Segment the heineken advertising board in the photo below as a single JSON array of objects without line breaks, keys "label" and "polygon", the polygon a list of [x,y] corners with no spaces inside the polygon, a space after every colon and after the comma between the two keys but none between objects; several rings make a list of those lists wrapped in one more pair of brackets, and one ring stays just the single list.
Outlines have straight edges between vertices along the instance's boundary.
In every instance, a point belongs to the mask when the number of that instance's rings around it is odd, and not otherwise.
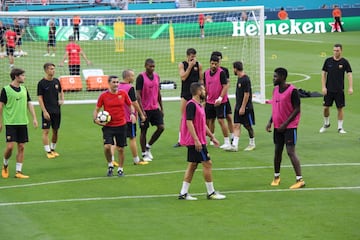
[{"label": "heineken advertising board", "polygon": [[[279,20],[265,21],[264,31],[266,35],[306,34],[331,32],[335,31],[334,19],[330,18],[315,18],[313,19],[299,19]],[[207,36],[253,36],[259,34],[259,28],[255,21],[229,21],[227,22],[214,22],[205,24],[205,31]],[[146,24],[142,25],[129,24],[125,25],[126,39],[169,38],[167,24]],[[80,30],[81,40],[112,40],[114,35],[113,32],[113,26],[105,25],[99,26],[81,26]],[[193,37],[198,37],[199,32],[197,23],[185,23],[183,24],[173,24],[175,36],[175,38],[182,36]],[[47,41],[48,26],[40,26],[38,27],[26,27],[27,33],[24,37],[28,40],[39,41]],[[343,26],[346,31],[360,31],[360,17],[342,17]],[[73,34],[73,28],[68,26],[57,27],[56,39],[59,41],[67,41],[69,36]]]}]

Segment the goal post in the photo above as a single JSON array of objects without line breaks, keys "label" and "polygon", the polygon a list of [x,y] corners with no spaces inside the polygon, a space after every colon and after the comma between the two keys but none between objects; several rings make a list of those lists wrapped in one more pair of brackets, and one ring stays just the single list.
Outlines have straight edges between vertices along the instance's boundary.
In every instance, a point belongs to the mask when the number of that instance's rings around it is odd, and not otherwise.
[{"label": "goal post", "polygon": [[[255,102],[265,103],[265,57],[264,34],[264,6],[250,6],[246,7],[201,8],[181,9],[92,11],[44,12],[2,12],[0,19],[4,25],[13,25],[13,20],[18,19],[24,28],[22,52],[18,51],[14,66],[26,70],[26,85],[32,98],[36,100],[36,91],[37,83],[44,75],[43,64],[50,61],[56,65],[56,77],[66,76],[70,83],[80,81],[80,86],[74,91],[70,89],[65,94],[66,103],[94,103],[102,89],[88,88],[88,76],[84,76],[83,71],[100,70],[105,76],[95,76],[94,81],[104,81],[106,75],[116,75],[121,78],[122,71],[126,69],[133,69],[137,75],[144,70],[144,63],[146,58],[154,58],[156,66],[155,71],[159,73],[161,81],[174,82],[180,87],[181,83],[178,71],[178,63],[186,59],[186,49],[191,48],[197,49],[197,59],[202,65],[204,70],[209,68],[210,55],[214,51],[220,51],[223,56],[221,65],[229,69],[230,75],[230,85],[229,94],[234,96],[236,79],[232,72],[232,62],[237,61],[243,61],[245,73],[251,78],[253,93]],[[81,75],[75,78],[69,75],[69,71],[67,65],[60,67],[65,51],[65,47],[69,42],[69,36],[73,35],[73,27],[72,20],[75,15],[80,16],[80,41],[77,42],[92,64],[87,66],[85,59],[81,58]],[[47,47],[49,26],[50,22],[54,22],[56,27],[56,48],[54,54],[47,55]],[[2,87],[10,81],[9,74],[10,70],[8,61],[2,52],[0,79]],[[163,100],[179,100],[180,89],[162,89]],[[199,25],[199,14],[204,15],[204,28],[202,33]]]}]

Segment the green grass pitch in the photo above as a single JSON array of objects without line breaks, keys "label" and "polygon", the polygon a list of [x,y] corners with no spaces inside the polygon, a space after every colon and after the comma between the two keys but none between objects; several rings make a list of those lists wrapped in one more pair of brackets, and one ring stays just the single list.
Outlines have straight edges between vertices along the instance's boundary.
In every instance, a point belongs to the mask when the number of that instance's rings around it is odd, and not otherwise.
[{"label": "green grass pitch", "polygon": [[[14,154],[10,161],[10,179],[0,179],[0,239],[47,239],[51,240],[72,239],[262,239],[272,240],[305,239],[338,239],[355,240],[360,239],[359,218],[360,181],[359,177],[360,165],[360,109],[357,105],[360,101],[359,69],[360,63],[359,32],[347,32],[290,36],[266,36],[266,64],[267,98],[271,95],[273,70],[281,65],[289,70],[288,81],[307,91],[321,91],[320,72],[325,57],[332,55],[333,43],[342,43],[344,56],[349,60],[353,68],[354,92],[352,96],[346,95],[346,102],[344,127],[349,133],[340,136],[336,130],[336,108],[331,109],[331,128],[324,135],[318,132],[322,124],[322,98],[302,99],[302,116],[298,132],[299,137],[297,152],[301,161],[306,188],[292,192],[288,188],[295,180],[294,173],[287,155],[284,153],[281,175],[282,179],[281,186],[274,188],[269,186],[273,174],[272,165],[273,153],[272,134],[265,132],[265,126],[269,118],[271,109],[269,105],[255,104],[256,124],[255,129],[257,149],[252,152],[229,153],[209,146],[214,169],[214,187],[228,197],[222,201],[207,201],[205,195],[205,189],[200,166],[189,191],[200,199],[190,202],[177,200],[186,164],[186,149],[171,147],[177,141],[179,118],[179,102],[165,102],[165,131],[153,148],[154,161],[146,166],[132,166],[130,151],[126,149],[125,177],[105,177],[106,169],[102,146],[101,128],[92,123],[93,104],[62,106],[63,117],[57,149],[61,156],[53,160],[46,159],[41,141],[41,129],[34,129],[29,125],[30,142],[26,145],[24,171],[31,178],[26,180],[14,179],[15,163]],[[28,57],[15,60],[26,68],[33,67],[39,69],[39,73],[27,77],[28,84],[42,76],[42,61]],[[200,40],[195,40],[187,46],[198,48],[200,60],[207,69],[208,56],[212,50],[210,43],[205,49]],[[1,87],[9,82],[7,60],[1,59],[0,64]],[[173,67],[173,78],[177,79],[177,64],[162,62],[161,55],[153,57],[157,60],[157,69]],[[121,65],[116,74],[126,67],[134,68],[138,72],[143,70],[143,59],[137,59],[138,64],[134,66]],[[244,148],[249,141],[245,130],[240,139],[240,148]],[[164,96],[177,96],[180,90],[166,90]],[[185,54],[185,47],[178,52],[176,62],[181,61]],[[3,130],[0,135],[0,150],[4,148],[5,137]],[[100,67],[116,63],[104,58]],[[224,59],[223,65],[231,69],[231,62]],[[222,141],[218,124],[215,135]],[[38,47],[39,54],[44,52],[44,44]],[[230,55],[231,45],[222,52]],[[90,59],[96,52],[87,52]],[[36,109],[40,121],[40,108]],[[94,98],[100,93],[93,91]],[[231,81],[235,82],[235,77],[231,75]],[[36,92],[31,95],[36,100]]]}]

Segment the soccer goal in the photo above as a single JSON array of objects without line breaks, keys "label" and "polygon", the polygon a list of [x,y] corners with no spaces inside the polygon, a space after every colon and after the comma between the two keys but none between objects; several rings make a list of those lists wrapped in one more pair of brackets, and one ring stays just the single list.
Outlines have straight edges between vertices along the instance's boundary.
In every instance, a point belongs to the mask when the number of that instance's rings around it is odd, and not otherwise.
[{"label": "soccer goal", "polygon": [[[106,79],[107,75],[117,75],[120,79],[123,69],[133,69],[136,75],[144,70],[144,63],[146,58],[154,58],[156,65],[155,69],[159,74],[162,81],[173,82],[180,86],[180,80],[178,72],[178,63],[186,59],[186,49],[191,48],[197,49],[197,58],[202,64],[205,71],[209,66],[210,55],[214,51],[219,51],[223,54],[222,65],[230,70],[230,95],[235,93],[236,78],[232,73],[232,63],[239,60],[243,62],[245,71],[251,78],[254,97],[254,101],[265,103],[264,30],[264,6],[250,6],[248,7],[173,9],[165,10],[103,11],[53,12],[26,12],[26,17],[24,12],[2,12],[0,19],[4,25],[13,25],[14,19],[20,19],[24,30],[22,50],[16,50],[15,67],[23,68],[26,72],[26,85],[33,99],[36,99],[36,91],[37,83],[44,75],[43,66],[47,61],[56,64],[56,77],[61,78],[66,88],[66,103],[92,103],[97,99],[99,92],[107,86]],[[66,62],[61,66],[66,46],[69,42],[69,37],[73,35],[73,19],[75,15],[80,16],[80,40],[76,41],[91,62],[89,66],[81,56],[81,76],[69,76],[69,70]],[[10,82],[9,71],[9,64],[4,53],[0,62],[2,70],[0,76],[2,86]],[[50,47],[48,52],[47,48],[49,27],[54,24],[56,28],[56,46],[55,51]],[[163,99],[177,100],[181,89],[166,89],[162,90]],[[204,17],[204,33],[199,26],[199,14]]]}]

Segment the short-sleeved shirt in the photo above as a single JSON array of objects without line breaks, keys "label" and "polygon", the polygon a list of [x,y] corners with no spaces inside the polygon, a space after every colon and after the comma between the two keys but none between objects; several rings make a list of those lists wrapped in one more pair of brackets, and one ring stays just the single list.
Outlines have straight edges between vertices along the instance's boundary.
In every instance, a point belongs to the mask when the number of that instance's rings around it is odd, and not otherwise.
[{"label": "short-sleeved shirt", "polygon": [[[186,99],[188,100],[192,98],[192,95],[190,91],[190,87],[193,82],[198,82],[200,78],[199,73],[199,62],[196,62],[196,63],[192,68],[188,76],[185,80],[186,81],[181,81],[181,97]],[[182,63],[184,67],[184,71],[188,70],[189,64],[187,61],[183,61]]]},{"label": "short-sleeved shirt", "polygon": [[342,92],[344,89],[344,76],[345,72],[350,73],[348,72],[352,72],[352,70],[350,64],[347,59],[343,58],[336,60],[332,57],[326,59],[322,68],[323,71],[327,72],[326,81],[326,85],[327,91],[332,92]]},{"label": "short-sleeved shirt", "polygon": [[48,38],[49,41],[54,41],[56,38],[56,26],[51,26],[53,27],[49,27]]},{"label": "short-sleeved shirt", "polygon": [[21,36],[22,34],[22,30],[23,28],[19,25],[14,25],[14,30],[17,36]]},{"label": "short-sleeved shirt", "polygon": [[238,78],[236,86],[236,98],[235,111],[238,111],[240,108],[242,104],[244,96],[245,93],[249,93],[249,98],[247,104],[245,108],[248,109],[253,109],[252,98],[252,91],[250,78],[246,75],[242,75],[244,76]]},{"label": "short-sleeved shirt", "polygon": [[7,32],[6,30],[5,37],[7,44],[5,44],[9,47],[13,47],[13,48],[15,47],[16,37],[17,36],[15,32],[10,30],[8,30]]},{"label": "short-sleeved shirt", "polygon": [[66,51],[68,55],[68,65],[80,65],[81,61],[80,60],[80,52],[82,51],[80,46],[78,44],[71,42],[66,47]]},{"label": "short-sleeved shirt", "polygon": [[59,92],[60,94],[62,90],[60,82],[57,78],[54,78],[50,81],[43,78],[38,82],[37,91],[37,95],[43,97],[43,101],[47,112],[50,113],[60,113],[59,96]]},{"label": "short-sleeved shirt", "polygon": [[111,121],[105,126],[113,127],[125,125],[128,122],[126,121],[125,108],[126,106],[130,106],[132,103],[127,93],[123,90],[118,90],[118,92],[114,94],[108,91],[103,92],[99,97],[97,103],[97,107],[101,108],[102,107],[103,107],[105,111],[109,112],[109,113],[111,117]]}]

